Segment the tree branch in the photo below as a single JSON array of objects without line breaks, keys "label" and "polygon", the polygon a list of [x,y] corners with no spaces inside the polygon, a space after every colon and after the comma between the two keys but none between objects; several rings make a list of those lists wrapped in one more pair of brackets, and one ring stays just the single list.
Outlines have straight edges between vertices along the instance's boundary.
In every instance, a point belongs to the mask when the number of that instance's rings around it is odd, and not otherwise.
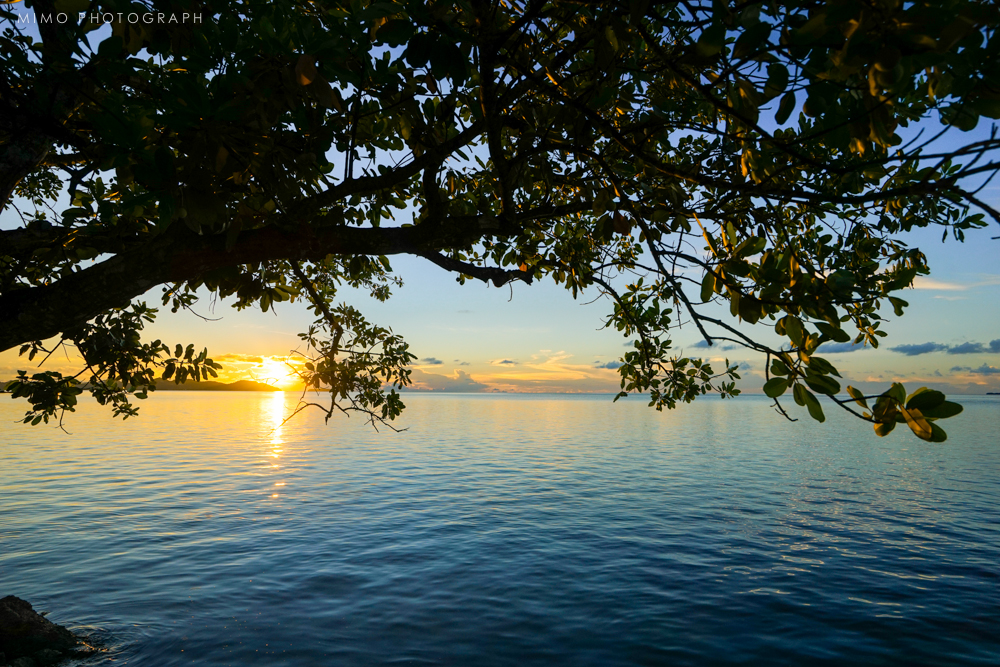
[{"label": "tree branch", "polygon": [[283,229],[275,225],[242,233],[235,247],[226,251],[226,235],[200,236],[180,225],[136,249],[120,254],[45,286],[12,290],[0,296],[0,351],[34,340],[43,340],[83,324],[105,310],[123,306],[156,285],[168,282],[183,282],[220,268],[281,259],[320,261],[328,255],[366,255],[421,254],[451,248],[466,248],[487,236],[503,236],[499,221],[494,216],[455,216],[442,219],[429,219],[416,226],[397,228],[359,228],[343,226],[318,227],[305,224]]},{"label": "tree branch", "polygon": [[496,267],[479,266],[448,257],[441,253],[420,253],[421,256],[442,268],[448,271],[466,274],[485,282],[492,282],[497,288],[515,280],[521,280],[528,284],[532,284],[533,278],[531,272],[518,270],[508,270]]}]

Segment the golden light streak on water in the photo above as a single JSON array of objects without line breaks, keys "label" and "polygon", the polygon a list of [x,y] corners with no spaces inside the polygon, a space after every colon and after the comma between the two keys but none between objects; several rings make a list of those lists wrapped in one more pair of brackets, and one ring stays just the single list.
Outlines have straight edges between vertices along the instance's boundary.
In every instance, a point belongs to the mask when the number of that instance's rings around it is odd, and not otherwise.
[{"label": "golden light streak on water", "polygon": [[284,445],[283,434],[283,423],[285,416],[284,411],[285,405],[284,392],[273,392],[272,397],[267,407],[268,415],[272,428],[270,443],[272,450],[272,456],[278,459],[282,451],[281,445]]}]

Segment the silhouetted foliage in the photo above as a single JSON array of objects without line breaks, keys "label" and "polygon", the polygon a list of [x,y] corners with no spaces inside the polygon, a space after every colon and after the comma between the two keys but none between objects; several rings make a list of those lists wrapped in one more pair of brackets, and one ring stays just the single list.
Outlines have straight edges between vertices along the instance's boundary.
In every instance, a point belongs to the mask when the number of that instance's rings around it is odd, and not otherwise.
[{"label": "silhouetted foliage", "polygon": [[[735,396],[736,368],[674,354],[670,332],[687,321],[707,340],[741,345],[767,356],[765,393],[777,402],[787,394],[823,422],[818,394],[872,422],[880,436],[904,421],[921,439],[943,441],[937,421],[961,410],[938,392],[893,386],[879,396],[841,395],[838,370],[816,352],[825,341],[879,343],[882,307],[901,315],[906,302],[894,295],[928,271],[925,255],[899,238],[906,230],[934,225],[957,238],[999,216],[973,189],[997,171],[995,131],[982,132],[980,119],[1000,117],[997,6],[975,0],[784,2],[365,2],[217,2],[194,9],[167,2],[24,2],[37,13],[70,12],[68,22],[37,22],[38,42],[8,5],[0,48],[0,195],[5,209],[25,200],[21,228],[0,231],[0,346],[37,354],[53,339],[77,346],[88,364],[92,391],[126,417],[156,379],[205,379],[218,367],[204,352],[141,342],[139,332],[157,311],[133,300],[158,285],[172,311],[192,305],[199,287],[263,310],[290,299],[308,299],[317,321],[302,337],[315,354],[305,367],[305,382],[332,390],[328,411],[360,409],[376,420],[393,419],[403,407],[395,388],[408,384],[411,355],[402,339],[335,301],[339,286],[365,287],[384,300],[396,282],[388,256],[417,255],[460,277],[491,282],[554,280],[574,294],[596,286],[613,309],[606,323],[637,342],[621,359],[622,394],[647,391],[657,410],[708,393]],[[79,379],[51,372],[21,376],[11,387],[33,405],[25,420],[37,423],[75,403]],[[131,22],[127,14],[201,12],[201,22]]]}]

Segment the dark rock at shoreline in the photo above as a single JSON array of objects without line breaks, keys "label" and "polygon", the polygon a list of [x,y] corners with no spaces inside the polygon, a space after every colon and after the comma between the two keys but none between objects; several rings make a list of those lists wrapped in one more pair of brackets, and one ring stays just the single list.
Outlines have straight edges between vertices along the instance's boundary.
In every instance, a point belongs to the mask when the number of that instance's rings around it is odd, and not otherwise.
[{"label": "dark rock at shoreline", "polygon": [[8,596],[0,599],[0,656],[0,665],[7,661],[12,665],[52,665],[81,644],[80,640],[67,629],[48,620],[33,610],[30,603],[14,596]]}]

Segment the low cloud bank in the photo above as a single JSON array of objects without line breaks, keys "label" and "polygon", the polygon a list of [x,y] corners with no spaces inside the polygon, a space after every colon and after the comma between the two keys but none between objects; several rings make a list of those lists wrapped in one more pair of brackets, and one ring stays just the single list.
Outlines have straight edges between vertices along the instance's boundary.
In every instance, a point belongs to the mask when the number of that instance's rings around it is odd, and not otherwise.
[{"label": "low cloud bank", "polygon": [[934,352],[943,351],[953,355],[976,354],[1000,354],[1000,339],[995,339],[988,343],[974,342],[966,342],[958,345],[950,346],[942,343],[930,342],[919,344],[899,345],[888,349],[908,356],[915,356]]}]

